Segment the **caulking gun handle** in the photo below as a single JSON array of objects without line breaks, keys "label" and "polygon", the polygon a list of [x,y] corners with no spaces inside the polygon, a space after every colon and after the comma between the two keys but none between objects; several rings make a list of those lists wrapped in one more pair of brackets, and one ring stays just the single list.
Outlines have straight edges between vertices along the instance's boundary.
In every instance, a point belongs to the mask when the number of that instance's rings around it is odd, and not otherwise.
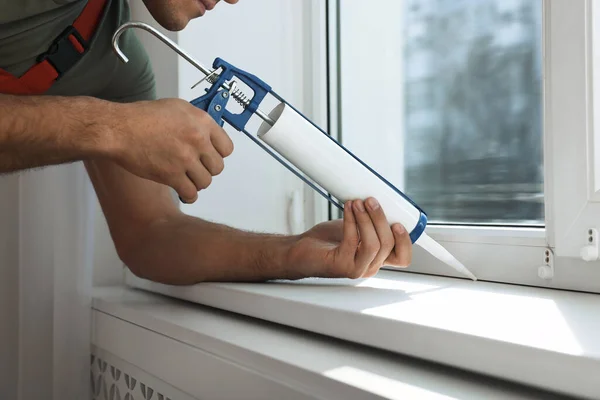
[{"label": "caulking gun handle", "polygon": [[[235,67],[221,59],[217,58],[213,64],[213,70],[222,70],[215,82],[211,81],[212,85],[207,94],[190,102],[197,107],[206,111],[223,127],[223,120],[227,122],[230,126],[239,131],[245,130],[247,124],[251,118],[257,111],[262,101],[271,91],[271,87],[267,84],[255,76]],[[223,89],[226,85],[226,81],[232,81],[234,78],[246,84],[254,93],[250,99],[239,90],[235,90],[224,95]],[[224,106],[216,107],[223,102],[226,103],[229,97],[235,97],[238,102],[243,103],[243,111],[239,114],[234,114],[226,110]]]},{"label": "caulking gun handle", "polygon": [[[219,126],[223,127],[224,123],[223,117],[228,101],[230,97],[228,92],[222,91],[218,91],[216,94],[212,95],[210,93],[206,95],[191,101],[191,104],[200,109],[207,112],[215,121]],[[224,93],[228,93],[225,96]]]}]

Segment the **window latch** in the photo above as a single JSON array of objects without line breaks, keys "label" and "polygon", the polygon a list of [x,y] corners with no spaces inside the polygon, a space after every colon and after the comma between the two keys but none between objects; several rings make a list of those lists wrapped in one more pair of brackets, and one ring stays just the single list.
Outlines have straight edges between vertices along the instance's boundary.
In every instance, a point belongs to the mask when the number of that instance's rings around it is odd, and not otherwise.
[{"label": "window latch", "polygon": [[581,249],[580,254],[582,259],[588,262],[596,261],[600,260],[600,249],[598,237],[598,229],[592,228],[588,230],[586,237],[586,245]]}]

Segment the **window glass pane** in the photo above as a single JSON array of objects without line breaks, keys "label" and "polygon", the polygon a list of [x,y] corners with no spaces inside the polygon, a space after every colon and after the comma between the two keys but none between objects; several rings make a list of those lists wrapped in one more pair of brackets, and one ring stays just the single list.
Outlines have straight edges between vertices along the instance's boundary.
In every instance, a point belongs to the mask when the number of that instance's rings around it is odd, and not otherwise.
[{"label": "window glass pane", "polygon": [[406,0],[404,17],[405,41],[404,52],[405,74],[405,189],[428,213],[433,221],[452,222],[543,224],[542,124],[541,1],[527,0]]},{"label": "window glass pane", "polygon": [[364,2],[339,1],[340,130],[342,142],[413,198],[428,214],[431,222],[473,224],[544,225],[542,99],[542,0],[371,0],[366,7]]}]

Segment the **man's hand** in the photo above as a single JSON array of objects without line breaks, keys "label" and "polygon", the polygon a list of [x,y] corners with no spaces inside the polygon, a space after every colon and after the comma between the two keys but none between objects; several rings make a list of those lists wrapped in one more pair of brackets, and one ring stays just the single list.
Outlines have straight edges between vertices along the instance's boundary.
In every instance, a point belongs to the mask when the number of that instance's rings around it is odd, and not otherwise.
[{"label": "man's hand", "polygon": [[406,267],[410,264],[412,256],[412,245],[408,233],[399,223],[390,227],[383,211],[375,199],[371,198],[365,202],[358,200],[345,203],[343,221],[331,221],[318,225],[301,236],[297,242],[293,244],[289,254],[289,263],[291,278],[300,278],[311,276],[354,279],[374,276],[382,266]]},{"label": "man's hand", "polygon": [[233,152],[233,143],[226,133],[208,114],[185,101],[177,99],[155,100],[124,105],[122,110],[114,122],[110,122],[117,145],[112,158],[121,166],[136,175],[174,188],[185,203],[196,202],[199,190],[205,189],[211,184],[213,176],[220,174],[224,168],[224,159]]}]

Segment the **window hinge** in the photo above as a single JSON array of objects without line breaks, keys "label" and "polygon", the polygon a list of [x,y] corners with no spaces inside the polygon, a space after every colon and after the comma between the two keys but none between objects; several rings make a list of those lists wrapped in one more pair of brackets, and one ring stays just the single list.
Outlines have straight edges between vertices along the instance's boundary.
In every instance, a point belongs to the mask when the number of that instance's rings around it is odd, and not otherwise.
[{"label": "window hinge", "polygon": [[596,261],[600,260],[600,249],[598,237],[598,230],[594,228],[590,228],[586,233],[586,241],[585,246],[581,249],[580,253],[582,260],[589,262]]},{"label": "window hinge", "polygon": [[554,275],[554,255],[552,249],[548,247],[544,250],[543,257],[543,264],[538,269],[538,275],[541,279],[548,280],[553,279]]}]

